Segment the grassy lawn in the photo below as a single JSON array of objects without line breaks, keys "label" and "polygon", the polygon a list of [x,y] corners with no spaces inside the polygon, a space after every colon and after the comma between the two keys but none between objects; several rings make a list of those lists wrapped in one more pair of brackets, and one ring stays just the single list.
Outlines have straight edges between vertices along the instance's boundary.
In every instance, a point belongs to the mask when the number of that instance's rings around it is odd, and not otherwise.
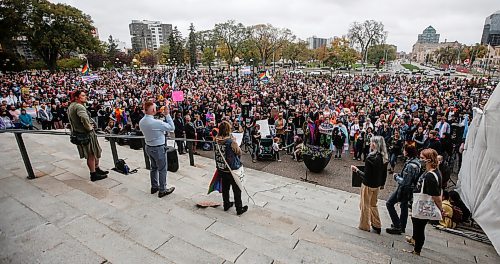
[{"label": "grassy lawn", "polygon": [[416,66],[411,64],[401,64],[402,66],[411,71],[415,70],[419,70],[419,67]]}]

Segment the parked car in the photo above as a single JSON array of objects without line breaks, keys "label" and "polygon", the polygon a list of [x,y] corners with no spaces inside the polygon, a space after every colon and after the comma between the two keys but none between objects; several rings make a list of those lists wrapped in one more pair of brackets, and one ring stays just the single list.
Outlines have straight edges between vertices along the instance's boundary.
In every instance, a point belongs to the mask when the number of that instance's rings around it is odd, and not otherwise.
[{"label": "parked car", "polygon": [[456,73],[456,69],[455,68],[451,68],[449,69],[450,73],[454,73],[452,74]]},{"label": "parked car", "polygon": [[450,76],[451,75],[450,71],[445,71],[443,74],[443,76]]}]

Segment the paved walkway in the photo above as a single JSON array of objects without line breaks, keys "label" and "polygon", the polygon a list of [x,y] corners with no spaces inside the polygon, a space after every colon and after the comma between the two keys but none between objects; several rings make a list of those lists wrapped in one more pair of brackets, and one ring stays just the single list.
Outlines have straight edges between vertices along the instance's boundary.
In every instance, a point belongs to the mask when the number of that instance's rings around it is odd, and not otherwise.
[{"label": "paved walkway", "polygon": [[[205,195],[214,167],[213,160],[196,156],[196,167],[190,167],[186,156],[181,156],[181,169],[176,173],[169,173],[169,183],[178,187],[174,193],[161,199],[149,193],[149,176],[144,167],[142,152],[123,147],[118,148],[119,155],[133,168],[139,167],[139,172],[131,175],[122,175],[112,171],[108,179],[94,183],[90,182],[83,160],[78,160],[76,148],[65,137],[45,135],[25,135],[25,141],[38,179],[28,180],[13,134],[0,134],[1,149],[0,157],[0,263],[383,263],[500,263],[500,258],[491,246],[437,231],[430,226],[427,231],[427,239],[421,258],[401,251],[412,248],[404,242],[403,236],[379,235],[357,230],[359,195],[302,182],[249,169],[247,188],[255,203],[249,202],[249,211],[239,218],[233,210],[225,212],[220,208],[197,209],[195,203],[201,200],[221,201],[220,194]],[[112,168],[109,144],[101,141],[103,149],[102,168]],[[390,224],[385,207],[379,203],[384,228]]]}]

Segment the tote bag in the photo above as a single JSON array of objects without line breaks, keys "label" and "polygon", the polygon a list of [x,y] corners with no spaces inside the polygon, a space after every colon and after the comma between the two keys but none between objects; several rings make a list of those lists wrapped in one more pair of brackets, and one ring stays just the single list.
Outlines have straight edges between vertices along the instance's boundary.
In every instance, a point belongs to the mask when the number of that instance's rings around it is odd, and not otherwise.
[{"label": "tote bag", "polygon": [[[412,216],[419,219],[438,220],[442,220],[441,210],[438,208],[433,199],[432,196],[423,193],[425,181],[425,179],[423,179],[420,193],[414,193],[413,196],[412,212]],[[439,180],[437,176],[434,172],[430,172],[435,176],[437,184],[439,184]]]}]

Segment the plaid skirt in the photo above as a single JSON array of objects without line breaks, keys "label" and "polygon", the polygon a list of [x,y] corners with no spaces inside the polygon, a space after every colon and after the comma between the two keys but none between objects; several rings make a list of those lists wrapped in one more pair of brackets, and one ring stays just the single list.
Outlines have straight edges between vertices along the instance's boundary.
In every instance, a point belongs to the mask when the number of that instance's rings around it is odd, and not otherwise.
[{"label": "plaid skirt", "polygon": [[94,131],[90,131],[89,134],[90,138],[90,142],[88,145],[84,146],[77,146],[79,154],[81,159],[88,159],[89,155],[93,154],[96,158],[100,158],[102,150],[100,146],[96,135]]}]

